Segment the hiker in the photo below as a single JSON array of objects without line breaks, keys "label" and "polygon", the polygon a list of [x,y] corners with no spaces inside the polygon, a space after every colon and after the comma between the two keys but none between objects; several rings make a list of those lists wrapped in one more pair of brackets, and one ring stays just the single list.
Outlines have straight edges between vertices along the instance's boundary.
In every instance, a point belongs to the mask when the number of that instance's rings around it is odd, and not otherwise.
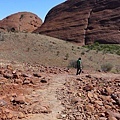
[{"label": "hiker", "polygon": [[78,75],[79,73],[79,76],[82,70],[81,62],[81,58],[78,58],[77,63],[77,71],[76,75]]}]

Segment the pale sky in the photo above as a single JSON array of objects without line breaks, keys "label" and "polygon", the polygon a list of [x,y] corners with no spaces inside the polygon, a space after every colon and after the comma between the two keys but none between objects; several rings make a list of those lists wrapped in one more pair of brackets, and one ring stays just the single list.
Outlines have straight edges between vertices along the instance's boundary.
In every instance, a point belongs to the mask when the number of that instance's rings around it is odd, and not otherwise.
[{"label": "pale sky", "polygon": [[67,0],[0,0],[0,20],[1,20],[6,17],[10,15],[18,12],[22,12],[26,11],[27,12],[31,12],[35,14],[39,17],[44,21],[44,19],[49,10],[55,6],[66,1]]}]

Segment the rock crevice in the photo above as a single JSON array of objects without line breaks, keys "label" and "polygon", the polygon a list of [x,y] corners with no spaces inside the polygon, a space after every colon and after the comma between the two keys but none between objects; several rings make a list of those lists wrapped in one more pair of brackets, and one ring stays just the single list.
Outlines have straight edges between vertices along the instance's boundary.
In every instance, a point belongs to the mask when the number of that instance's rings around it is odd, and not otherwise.
[{"label": "rock crevice", "polygon": [[84,37],[85,43],[84,43],[85,45],[88,38],[87,37],[87,30],[90,29],[90,30],[94,28],[93,27],[88,25],[90,25],[90,18],[92,14],[93,9],[90,9],[89,13],[88,14],[88,18],[85,30],[85,35]]}]

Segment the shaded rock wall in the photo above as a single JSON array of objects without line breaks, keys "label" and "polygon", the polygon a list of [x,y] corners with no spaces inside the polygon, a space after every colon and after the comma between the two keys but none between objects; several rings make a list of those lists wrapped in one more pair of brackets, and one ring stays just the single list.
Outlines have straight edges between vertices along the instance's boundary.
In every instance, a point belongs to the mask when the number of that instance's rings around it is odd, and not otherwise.
[{"label": "shaded rock wall", "polygon": [[120,43],[120,1],[118,0],[67,0],[67,1],[55,7],[49,11],[44,22],[41,27],[40,27],[33,32],[35,32],[62,39],[68,41],[76,42],[80,44],[80,45],[89,44],[90,44],[96,41],[102,43]]},{"label": "shaded rock wall", "polygon": [[93,8],[88,22],[88,25],[86,33],[86,39],[85,39],[87,44],[92,43],[95,41],[102,43],[120,43],[120,1],[118,0],[102,0],[98,2],[97,3],[94,8],[93,6]]},{"label": "shaded rock wall", "polygon": [[13,32],[17,31],[15,32],[31,32],[38,28],[42,23],[42,20],[36,15],[32,13],[28,12],[19,12],[14,14],[13,14],[9,16],[8,16],[2,20],[0,22],[0,31],[8,32],[12,31]]}]

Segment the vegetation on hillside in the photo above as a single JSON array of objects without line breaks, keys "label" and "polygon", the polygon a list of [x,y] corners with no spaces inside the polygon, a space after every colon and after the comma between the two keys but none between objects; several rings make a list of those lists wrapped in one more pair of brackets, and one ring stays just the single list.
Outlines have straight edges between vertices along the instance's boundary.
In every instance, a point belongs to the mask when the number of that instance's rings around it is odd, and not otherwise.
[{"label": "vegetation on hillside", "polygon": [[116,44],[100,44],[97,42],[91,45],[87,45],[83,47],[90,49],[88,50],[96,50],[98,52],[99,51],[103,51],[103,54],[109,53],[114,54],[120,55],[120,45]]}]

